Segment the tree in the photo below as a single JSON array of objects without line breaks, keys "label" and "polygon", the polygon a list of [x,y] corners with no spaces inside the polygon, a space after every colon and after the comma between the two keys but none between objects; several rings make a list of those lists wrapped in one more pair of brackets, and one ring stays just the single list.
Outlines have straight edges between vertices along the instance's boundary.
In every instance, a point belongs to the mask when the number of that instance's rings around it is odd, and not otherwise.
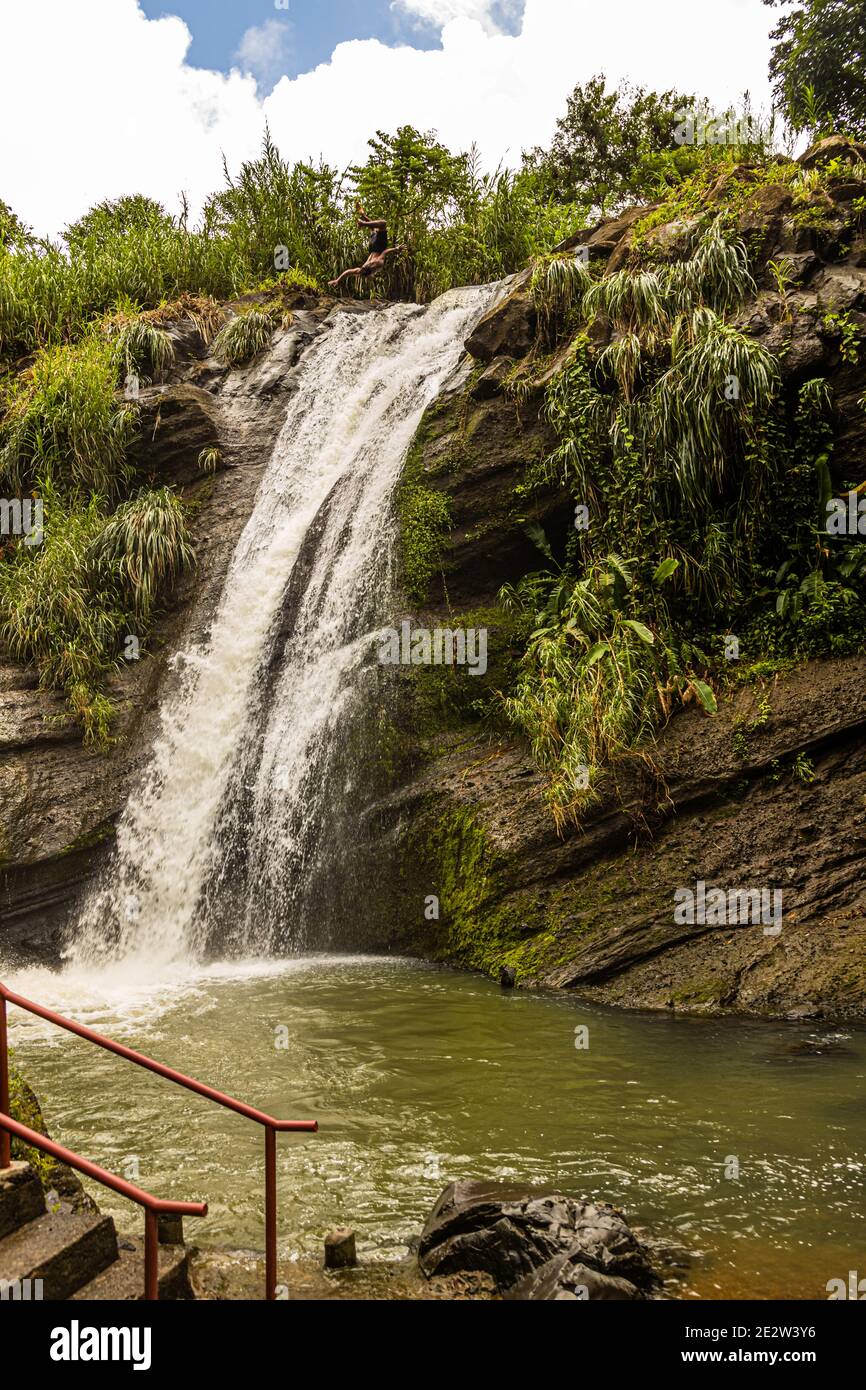
[{"label": "tree", "polygon": [[173,221],[158,203],[143,195],[130,195],[114,200],[105,200],[92,208],[79,219],[64,230],[64,237],[72,250],[88,245],[102,247],[119,236],[123,237],[161,227],[167,230],[174,226]]},{"label": "tree", "polygon": [[371,152],[366,164],[351,171],[360,197],[371,215],[387,218],[396,240],[408,240],[417,232],[445,225],[470,192],[470,176],[467,154],[455,155],[436,140],[434,132],[423,133],[410,126],[403,126],[393,136],[380,131],[368,142]]},{"label": "tree", "polygon": [[33,243],[34,239],[30,230],[4,201],[0,200],[0,247],[15,248],[23,248]]},{"label": "tree", "polygon": [[[862,0],[806,0],[780,19],[771,36],[774,41],[770,69],[775,100],[794,132],[810,131],[814,134],[833,128],[860,138],[866,138],[866,3]],[[769,6],[779,5],[783,0],[763,0]]]},{"label": "tree", "polygon": [[670,89],[660,93],[627,84],[608,93],[604,74],[597,74],[584,85],[578,84],[568,99],[566,114],[559,119],[550,149],[546,151],[538,147],[524,156],[525,167],[536,175],[540,195],[558,202],[575,202],[587,199],[601,208],[647,193],[647,161],[657,164],[658,156],[683,157],[683,151],[675,146],[673,132],[684,110],[694,107],[695,98]]}]

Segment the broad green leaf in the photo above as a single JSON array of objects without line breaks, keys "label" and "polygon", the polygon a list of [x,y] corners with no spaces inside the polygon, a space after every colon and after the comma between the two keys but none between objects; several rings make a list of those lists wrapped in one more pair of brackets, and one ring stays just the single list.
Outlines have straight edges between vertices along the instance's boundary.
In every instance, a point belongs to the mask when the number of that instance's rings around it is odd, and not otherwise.
[{"label": "broad green leaf", "polygon": [[592,666],[601,659],[603,655],[610,652],[610,647],[608,642],[599,642],[594,645],[586,655],[583,661],[584,667]]},{"label": "broad green leaf", "polygon": [[659,585],[671,577],[678,568],[680,563],[679,560],[673,557],[668,557],[659,565],[653,576],[653,585]]},{"label": "broad green leaf", "polygon": [[715,695],[712,689],[706,682],[694,678],[691,683],[704,709],[707,713],[714,714],[717,712],[717,703]]},{"label": "broad green leaf", "polygon": [[643,642],[649,645],[654,644],[655,639],[653,634],[648,627],[638,621],[625,619],[623,625],[632,629]]}]

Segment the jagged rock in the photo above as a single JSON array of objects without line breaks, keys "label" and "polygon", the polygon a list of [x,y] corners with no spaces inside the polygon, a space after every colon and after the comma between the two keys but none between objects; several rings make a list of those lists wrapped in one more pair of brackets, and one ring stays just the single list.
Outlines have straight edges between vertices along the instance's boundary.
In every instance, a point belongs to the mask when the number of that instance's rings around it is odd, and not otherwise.
[{"label": "jagged rock", "polygon": [[616,1209],[607,1204],[575,1199],[529,1187],[459,1180],[443,1190],[423,1230],[418,1260],[427,1278],[470,1271],[483,1271],[493,1276],[501,1293],[510,1291],[512,1297],[540,1299],[574,1295],[574,1285],[585,1284],[590,1298],[639,1298],[648,1296],[658,1284],[645,1251]]},{"label": "jagged rock", "polygon": [[807,169],[837,158],[853,163],[866,161],[866,144],[840,135],[832,135],[819,140],[800,156],[798,162]]},{"label": "jagged rock", "polygon": [[481,401],[490,399],[501,394],[506,381],[514,369],[514,363],[510,358],[502,356],[496,358],[477,380],[472,390],[472,395],[475,400]]},{"label": "jagged rock", "polygon": [[866,308],[866,268],[846,265],[826,266],[819,276],[812,281],[811,288],[818,296],[818,306],[823,310],[847,311],[856,308]]},{"label": "jagged rock", "polygon": [[554,248],[556,253],[562,253],[584,245],[589,247],[591,256],[609,255],[618,245],[636,222],[643,219],[659,205],[655,203],[631,206],[613,218],[604,219],[592,228],[581,230],[561,242]]},{"label": "jagged rock", "polygon": [[195,385],[183,383],[177,385],[155,386],[142,390],[139,397],[140,419],[140,435],[129,455],[130,463],[151,481],[181,485],[200,480],[203,476],[199,458],[203,450],[220,448],[222,436],[219,404],[209,392]]},{"label": "jagged rock", "polygon": [[527,277],[523,276],[512,291],[482,318],[466,342],[467,351],[478,360],[489,364],[499,357],[521,358],[529,352],[535,340],[537,321],[537,313],[531,292],[528,288]]},{"label": "jagged rock", "polygon": [[622,1301],[639,1299],[643,1297],[637,1286],[629,1280],[602,1273],[582,1262],[578,1254],[568,1252],[552,1259],[503,1294],[505,1299],[519,1301]]},{"label": "jagged rock", "polygon": [[[696,219],[684,218],[652,228],[643,235],[643,241],[653,259],[664,260],[677,259],[685,253],[692,235],[697,224]],[[609,273],[613,273],[626,263],[631,248],[633,237],[630,231],[619,242],[611,257],[607,268]]]}]

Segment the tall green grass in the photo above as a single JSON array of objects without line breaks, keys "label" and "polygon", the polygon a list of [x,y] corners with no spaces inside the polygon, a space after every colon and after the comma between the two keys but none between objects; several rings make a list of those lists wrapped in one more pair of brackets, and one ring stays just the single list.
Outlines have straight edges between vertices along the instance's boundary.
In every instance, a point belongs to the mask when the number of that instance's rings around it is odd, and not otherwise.
[{"label": "tall green grass", "polygon": [[15,660],[36,665],[41,686],[64,692],[70,716],[81,722],[86,742],[107,745],[113,708],[104,687],[120,662],[125,638],[132,635],[141,643],[145,640],[159,595],[165,593],[194,558],[182,504],[168,489],[140,492],[110,515],[104,497],[96,494],[67,501],[49,480],[43,480],[44,538],[40,546],[15,545],[11,559],[0,565],[0,637]]},{"label": "tall green grass", "polygon": [[77,343],[49,347],[38,354],[32,366],[8,385],[0,427],[0,483],[15,492],[29,491],[39,479],[50,479],[59,490],[97,491],[117,498],[127,478],[126,451],[137,430],[137,409],[133,402],[117,400],[119,361],[118,346],[97,333],[88,333]]}]

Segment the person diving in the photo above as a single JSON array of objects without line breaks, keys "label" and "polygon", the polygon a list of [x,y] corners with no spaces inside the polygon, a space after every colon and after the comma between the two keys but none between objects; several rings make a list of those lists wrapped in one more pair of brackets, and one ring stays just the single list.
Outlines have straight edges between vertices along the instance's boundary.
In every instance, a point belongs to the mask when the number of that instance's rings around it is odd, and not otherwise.
[{"label": "person diving", "polygon": [[360,202],[356,206],[357,226],[371,231],[372,235],[369,245],[367,259],[361,266],[345,269],[338,278],[329,282],[329,288],[336,288],[347,278],[356,277],[362,279],[371,278],[380,273],[384,268],[388,257],[408,249],[405,244],[392,247],[388,247],[387,221],[368,218]]}]

